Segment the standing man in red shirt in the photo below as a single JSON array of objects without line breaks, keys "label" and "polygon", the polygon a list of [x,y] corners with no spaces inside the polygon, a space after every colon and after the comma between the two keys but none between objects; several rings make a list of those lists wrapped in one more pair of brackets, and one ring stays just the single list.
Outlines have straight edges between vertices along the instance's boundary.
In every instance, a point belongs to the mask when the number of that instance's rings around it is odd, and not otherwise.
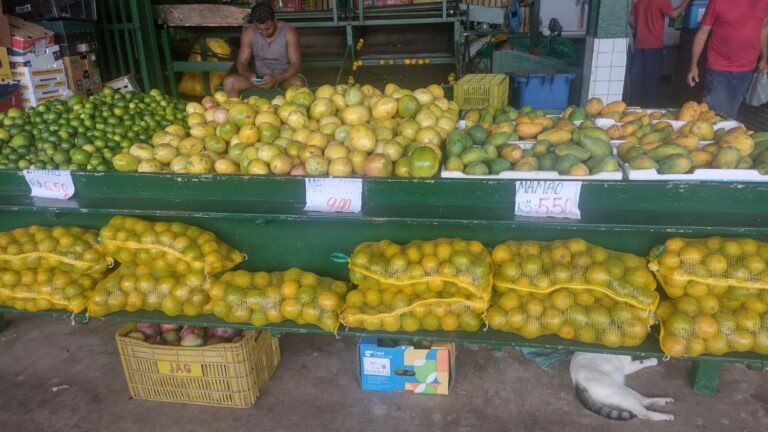
[{"label": "standing man in red shirt", "polygon": [[768,4],[768,0],[710,0],[693,43],[692,61],[688,76],[688,83],[692,86],[700,81],[698,61],[708,37],[709,41],[704,82],[704,92],[703,101],[709,105],[711,109],[730,118],[736,118],[740,106],[744,98],[756,66],[762,71],[768,72]]},{"label": "standing man in red shirt", "polygon": [[684,11],[690,0],[683,0],[679,6],[673,8],[670,0],[636,0],[632,5],[630,17],[630,25],[635,31],[636,36],[630,64],[628,100],[630,104],[645,107],[656,107],[659,78],[663,54],[665,17],[675,18]]}]

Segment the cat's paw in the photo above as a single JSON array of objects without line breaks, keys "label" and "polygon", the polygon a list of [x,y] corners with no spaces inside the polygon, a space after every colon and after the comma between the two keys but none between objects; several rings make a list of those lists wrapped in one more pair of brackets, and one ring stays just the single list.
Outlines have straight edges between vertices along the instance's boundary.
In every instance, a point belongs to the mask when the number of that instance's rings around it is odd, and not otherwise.
[{"label": "cat's paw", "polygon": [[669,405],[675,402],[673,398],[652,398],[652,399],[651,403],[655,405]]},{"label": "cat's paw", "polygon": [[654,366],[658,364],[658,359],[656,358],[649,358],[643,360],[643,363],[650,366]]}]

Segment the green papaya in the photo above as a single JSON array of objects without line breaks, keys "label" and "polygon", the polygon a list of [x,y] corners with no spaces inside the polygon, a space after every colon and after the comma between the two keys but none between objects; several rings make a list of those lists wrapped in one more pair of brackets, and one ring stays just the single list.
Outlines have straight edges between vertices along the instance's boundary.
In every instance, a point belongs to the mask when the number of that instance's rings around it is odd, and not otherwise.
[{"label": "green papaya", "polygon": [[768,131],[762,131],[760,132],[756,132],[749,136],[757,143],[759,141],[768,141]]},{"label": "green papaya", "polygon": [[464,164],[459,156],[449,156],[446,161],[445,165],[446,171],[455,171],[462,172],[464,169]]},{"label": "green papaya", "polygon": [[[610,137],[606,131],[600,128],[594,127],[590,127],[581,129],[582,133],[581,134],[582,139],[585,137],[590,137],[602,140],[606,142],[610,142]],[[575,139],[573,140],[578,142],[580,141]]]},{"label": "green papaya", "polygon": [[741,157],[739,152],[736,148],[730,147],[724,147],[716,154],[711,164],[712,168],[723,169],[735,169],[738,165]]},{"label": "green papaya", "polygon": [[687,157],[689,155],[689,151],[684,147],[678,144],[672,143],[667,144],[663,144],[652,149],[647,152],[647,155],[654,160],[658,162],[670,156],[678,154],[683,155]]},{"label": "green papaya", "polygon": [[466,148],[462,142],[456,140],[452,141],[448,141],[446,144],[446,152],[448,156],[459,156]]},{"label": "green papaya", "polygon": [[640,155],[630,159],[629,164],[631,168],[636,170],[651,169],[658,169],[659,166],[658,163],[645,154]]},{"label": "green papaya", "polygon": [[488,137],[488,133],[486,129],[482,126],[478,125],[474,125],[467,130],[467,133],[473,144],[477,146],[483,145]]},{"label": "green papaya", "polygon": [[584,136],[581,141],[580,145],[589,152],[592,158],[604,157],[612,154],[612,150],[609,142],[589,136]]},{"label": "green papaya", "polygon": [[516,120],[519,114],[517,110],[515,108],[511,107],[507,107],[506,110],[507,114],[511,121],[512,120]]},{"label": "green papaya", "polygon": [[587,119],[587,114],[585,109],[581,107],[576,107],[578,108],[573,109],[568,116],[567,119],[571,121],[583,121]]},{"label": "green papaya", "polygon": [[585,161],[584,164],[591,170],[601,162],[606,157],[600,157],[594,158],[594,157]]},{"label": "green papaya", "polygon": [[659,162],[659,167],[656,171],[660,174],[683,174],[688,172],[692,166],[692,160],[685,154],[672,154]]},{"label": "green papaya", "polygon": [[494,117],[494,121],[493,124],[499,124],[507,122],[511,120],[506,112],[501,111],[497,111],[497,112]]},{"label": "green papaya", "polygon": [[757,168],[758,172],[762,175],[768,175],[768,164],[758,165]]},{"label": "green papaya", "polygon": [[571,166],[581,162],[579,158],[572,154],[565,154],[558,159],[555,165],[555,169],[559,174],[563,175],[567,174],[568,170]]},{"label": "green papaya", "polygon": [[574,155],[580,161],[584,161],[590,158],[591,155],[589,151],[586,149],[577,145],[571,144],[563,144],[555,147],[554,151],[556,155],[561,157],[568,154]]},{"label": "green papaya", "polygon": [[480,116],[480,122],[485,123],[493,124],[494,118],[494,113],[491,112],[485,109],[481,111]]},{"label": "green papaya", "polygon": [[501,173],[501,172],[510,170],[512,166],[509,162],[503,159],[496,159],[485,162],[489,169],[490,174],[494,174],[495,175]]},{"label": "green papaya", "polygon": [[561,117],[564,119],[569,119],[570,116],[577,107],[578,109],[578,107],[574,105],[570,105],[562,112]]},{"label": "green papaya", "polygon": [[726,134],[727,130],[723,128],[719,128],[714,132],[714,136],[713,140],[716,141],[720,141],[723,137]]},{"label": "green papaya", "polygon": [[535,171],[539,168],[538,161],[535,157],[524,157],[514,165],[513,170],[516,171]]},{"label": "green papaya", "polygon": [[754,163],[751,158],[747,157],[742,157],[739,161],[737,167],[736,165],[736,169],[751,169],[754,167]]},{"label": "green papaya", "polygon": [[546,140],[538,140],[531,148],[532,152],[537,156],[543,155],[549,152],[551,147],[550,141]]},{"label": "green papaya", "polygon": [[522,153],[522,157],[535,157],[535,156],[534,152],[530,149],[524,149]]},{"label": "green papaya", "polygon": [[761,165],[768,164],[768,151],[763,151],[758,155],[754,158],[753,158],[755,162],[755,165]]},{"label": "green papaya", "polygon": [[486,160],[487,156],[485,152],[482,148],[473,147],[465,150],[461,153],[460,157],[462,162],[466,166],[470,165],[477,162],[481,162]]},{"label": "green papaya", "polygon": [[[572,133],[572,138],[571,136],[572,141],[576,142],[580,142],[583,136],[583,130],[580,126],[580,128],[576,128]],[[583,127],[584,123],[582,123]]]},{"label": "green papaya", "polygon": [[490,144],[497,147],[507,143],[510,140],[511,134],[510,132],[496,132],[487,138],[484,144]]},{"label": "green papaya", "polygon": [[470,164],[465,168],[464,173],[468,175],[484,176],[489,174],[489,169],[487,165],[482,162],[475,162]]},{"label": "green papaya", "polygon": [[592,175],[598,174],[604,172],[613,172],[618,171],[619,167],[618,162],[616,158],[612,156],[607,156],[599,159],[600,162],[589,168]]},{"label": "green papaya", "polygon": [[594,122],[590,119],[586,119],[580,124],[580,128],[585,128],[583,129],[595,127]]},{"label": "green papaya", "polygon": [[554,153],[547,153],[537,157],[538,161],[539,169],[543,171],[551,171],[555,170],[555,166],[557,162],[558,158]]},{"label": "green papaya", "polygon": [[499,158],[499,154],[496,146],[492,145],[493,144],[486,143],[482,148],[483,150],[486,154],[486,160],[491,160]]},{"label": "green papaya", "polygon": [[764,139],[766,140],[759,141],[755,141],[755,145],[751,153],[750,152],[750,157],[754,159],[755,158],[761,153],[768,148],[768,139]]},{"label": "green papaya", "polygon": [[633,136],[637,137],[641,137],[654,131],[651,125],[644,125],[635,131],[632,135]]}]

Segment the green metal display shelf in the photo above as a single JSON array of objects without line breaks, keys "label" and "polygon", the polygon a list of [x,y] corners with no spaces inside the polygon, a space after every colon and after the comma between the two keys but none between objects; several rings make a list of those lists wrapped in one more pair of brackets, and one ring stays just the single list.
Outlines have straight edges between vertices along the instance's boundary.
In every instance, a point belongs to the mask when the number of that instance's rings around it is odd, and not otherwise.
[{"label": "green metal display shelf", "polygon": [[[359,242],[386,239],[398,242],[447,236],[475,239],[491,246],[509,239],[529,239],[546,240],[579,237],[608,248],[642,255],[671,236],[697,237],[714,235],[768,237],[768,184],[600,181],[584,181],[581,192],[581,220],[541,219],[514,216],[515,182],[506,180],[416,179],[363,179],[363,205],[361,214],[324,214],[303,211],[305,195],[303,178],[254,177],[249,176],[101,173],[72,173],[77,193],[68,201],[32,198],[21,172],[0,172],[0,231],[33,224],[101,227],[115,214],[129,214],[160,220],[180,220],[215,232],[223,241],[245,252],[249,258],[239,268],[270,271],[296,267],[346,281],[348,272],[345,264],[328,259],[333,252],[350,253]],[[571,349],[662,356],[654,337],[639,347],[616,350],[547,337],[529,341],[514,335],[493,331],[472,333],[433,332],[396,333],[397,337],[440,339],[497,346],[547,346]],[[747,355],[701,356],[694,360],[694,389],[703,392],[714,392],[720,362],[739,362],[762,368],[768,361],[764,356]],[[105,319],[173,322],[224,325],[213,317],[167,317],[158,313],[114,313]],[[315,327],[282,324],[265,327],[278,334],[289,332],[323,333]],[[351,329],[340,334],[353,336],[363,334],[388,335],[392,334]]]}]

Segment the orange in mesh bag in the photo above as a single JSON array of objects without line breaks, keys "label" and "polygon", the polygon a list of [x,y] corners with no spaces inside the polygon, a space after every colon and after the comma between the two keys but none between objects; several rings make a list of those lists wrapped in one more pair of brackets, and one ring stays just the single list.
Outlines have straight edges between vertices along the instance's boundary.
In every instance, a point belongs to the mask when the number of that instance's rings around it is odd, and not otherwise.
[{"label": "orange in mesh bag", "polygon": [[225,272],[244,260],[242,252],[230,247],[221,241],[212,233],[197,227],[178,222],[153,222],[130,216],[114,216],[100,232],[100,238],[107,254],[114,257],[122,263],[135,263],[149,265],[162,270],[171,270],[185,274],[188,270],[203,271],[210,275]]},{"label": "orange in mesh bag", "polygon": [[42,269],[57,269],[62,271],[82,274],[89,273],[104,273],[112,264],[112,259],[105,257],[98,242],[98,231],[79,227],[69,227],[59,226],[49,227],[34,225],[28,227],[16,229],[9,232],[0,233],[0,268],[6,268],[15,270]]},{"label": "orange in mesh bag", "polygon": [[96,286],[88,300],[88,314],[99,317],[121,310],[132,312],[139,310],[159,310],[170,316],[182,315],[195,316],[208,311],[210,297],[205,289],[207,278],[201,270],[190,270],[183,274],[172,271],[163,271],[149,266],[132,263],[124,263],[114,272]]},{"label": "orange in mesh bag", "polygon": [[660,303],[656,313],[661,323],[661,349],[670,356],[695,356],[704,353],[719,355],[733,351],[752,351],[768,355],[768,272],[765,267],[768,262],[768,244],[745,238],[732,238],[710,237],[702,239],[690,239],[674,238],[667,240],[664,245],[652,249],[649,266],[655,273],[668,297]]},{"label": "orange in mesh bag", "polygon": [[348,290],[347,283],[324,277],[295,268],[284,271],[267,273],[262,271],[253,273],[241,270],[226,273],[212,282],[208,288],[212,300],[211,311],[218,317],[230,322],[249,322],[257,327],[286,320],[294,321],[299,324],[313,324],[325,330],[335,332],[339,324],[339,312],[343,306],[343,299]]},{"label": "orange in mesh bag", "polygon": [[84,309],[90,296],[100,277],[82,274],[75,274],[56,269],[48,269],[16,270],[5,269],[0,271],[0,304],[7,305],[19,310],[36,311],[51,309],[64,309],[77,313]]},{"label": "orange in mesh bag", "polygon": [[476,297],[481,296],[492,287],[493,267],[490,254],[480,242],[460,239],[438,239],[429,241],[416,240],[402,246],[387,240],[363,243],[356,247],[349,260],[350,280],[356,285],[376,284],[385,289],[392,287],[404,287],[430,283],[442,282],[441,286],[448,295],[464,291]]}]

